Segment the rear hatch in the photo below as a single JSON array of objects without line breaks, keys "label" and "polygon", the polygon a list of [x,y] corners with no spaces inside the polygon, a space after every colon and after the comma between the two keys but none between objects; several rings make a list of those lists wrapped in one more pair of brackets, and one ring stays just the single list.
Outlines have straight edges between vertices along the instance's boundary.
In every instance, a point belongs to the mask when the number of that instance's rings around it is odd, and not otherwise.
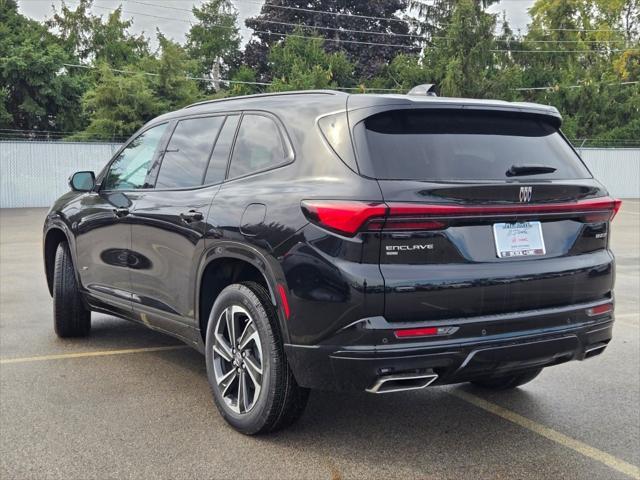
[{"label": "rear hatch", "polygon": [[380,266],[385,284],[385,317],[390,321],[420,321],[497,314],[576,304],[610,298],[613,285],[613,258],[608,249],[608,224],[620,203],[609,198],[559,131],[559,118],[550,115],[531,112],[472,109],[405,108],[396,106],[389,110],[377,109],[372,115],[350,115],[360,174],[378,180],[387,210],[384,218],[369,222],[368,228],[379,230],[381,239]]}]

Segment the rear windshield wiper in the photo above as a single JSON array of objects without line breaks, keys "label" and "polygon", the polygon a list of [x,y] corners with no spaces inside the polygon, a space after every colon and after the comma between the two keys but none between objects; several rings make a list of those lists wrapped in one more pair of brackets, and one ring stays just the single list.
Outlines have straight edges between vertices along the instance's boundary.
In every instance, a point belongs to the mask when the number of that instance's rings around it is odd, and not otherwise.
[{"label": "rear windshield wiper", "polygon": [[550,166],[529,164],[530,165],[512,165],[508,171],[506,172],[506,176],[510,177],[514,176],[531,175],[541,174],[548,173],[552,173],[556,171],[556,168]]}]

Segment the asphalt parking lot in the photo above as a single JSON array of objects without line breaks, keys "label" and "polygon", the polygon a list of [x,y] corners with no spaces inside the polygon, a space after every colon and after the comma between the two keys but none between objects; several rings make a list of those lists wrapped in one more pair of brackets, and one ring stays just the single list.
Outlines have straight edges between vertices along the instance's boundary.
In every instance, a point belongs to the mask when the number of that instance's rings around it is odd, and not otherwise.
[{"label": "asphalt parking lot", "polygon": [[545,370],[536,381],[508,393],[490,393],[465,385],[377,396],[365,393],[345,394],[314,392],[302,420],[291,429],[271,436],[251,438],[235,433],[219,416],[210,397],[203,357],[173,339],[116,318],[94,313],[92,334],[88,339],[58,340],[52,330],[51,300],[46,288],[41,257],[41,228],[45,209],[0,210],[0,478],[4,480],[49,478],[68,479],[147,478],[278,479],[419,478],[424,479],[533,478],[598,479],[640,478],[640,202],[627,200],[613,224],[613,248],[617,256],[616,321],[613,341],[603,355],[584,362],[574,362]]}]

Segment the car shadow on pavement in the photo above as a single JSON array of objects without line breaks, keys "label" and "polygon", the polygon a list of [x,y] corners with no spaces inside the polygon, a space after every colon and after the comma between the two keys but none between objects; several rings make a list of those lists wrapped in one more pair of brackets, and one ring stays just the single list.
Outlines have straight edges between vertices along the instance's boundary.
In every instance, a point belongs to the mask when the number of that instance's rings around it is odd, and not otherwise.
[{"label": "car shadow on pavement", "polygon": [[[355,469],[354,461],[378,466],[382,475],[386,466],[395,476],[404,466],[411,465],[413,469],[423,467],[424,478],[437,477],[443,464],[448,464],[448,479],[453,471],[464,472],[463,478],[473,478],[470,474],[473,470],[476,478],[495,478],[496,473],[505,468],[505,460],[511,456],[527,463],[540,462],[533,452],[522,452],[522,444],[532,445],[543,440],[532,439],[529,433],[507,421],[483,411],[448,393],[447,390],[463,388],[471,393],[477,393],[481,390],[471,387],[456,386],[382,395],[372,395],[364,392],[346,393],[313,391],[306,410],[300,421],[288,429],[268,436],[256,437],[256,441],[291,449],[299,448],[308,455],[311,451],[332,465],[348,464]],[[535,395],[522,390],[518,395],[518,402],[532,403]]]}]

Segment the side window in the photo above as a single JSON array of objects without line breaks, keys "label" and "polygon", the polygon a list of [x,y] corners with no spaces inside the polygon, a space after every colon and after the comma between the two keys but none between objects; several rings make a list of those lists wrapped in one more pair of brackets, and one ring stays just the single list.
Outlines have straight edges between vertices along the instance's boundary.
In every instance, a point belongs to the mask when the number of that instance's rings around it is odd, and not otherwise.
[{"label": "side window", "polygon": [[232,146],[234,137],[239,119],[239,115],[229,115],[226,120],[219,135],[214,148],[213,154],[210,160],[204,183],[207,184],[216,183],[224,180],[228,161]]},{"label": "side window", "polygon": [[152,165],[155,152],[165,130],[168,124],[163,124],[151,128],[142,133],[128,144],[111,165],[103,183],[103,189],[110,190],[127,190],[144,188],[147,174]]},{"label": "side window", "polygon": [[198,186],[202,184],[214,143],[224,121],[224,116],[207,117],[188,119],[179,121],[172,135],[164,154],[156,183],[156,188],[176,188]]},{"label": "side window", "polygon": [[280,131],[272,119],[261,115],[245,114],[242,119],[235,145],[230,166],[229,178],[234,178],[279,165],[287,161]]}]

